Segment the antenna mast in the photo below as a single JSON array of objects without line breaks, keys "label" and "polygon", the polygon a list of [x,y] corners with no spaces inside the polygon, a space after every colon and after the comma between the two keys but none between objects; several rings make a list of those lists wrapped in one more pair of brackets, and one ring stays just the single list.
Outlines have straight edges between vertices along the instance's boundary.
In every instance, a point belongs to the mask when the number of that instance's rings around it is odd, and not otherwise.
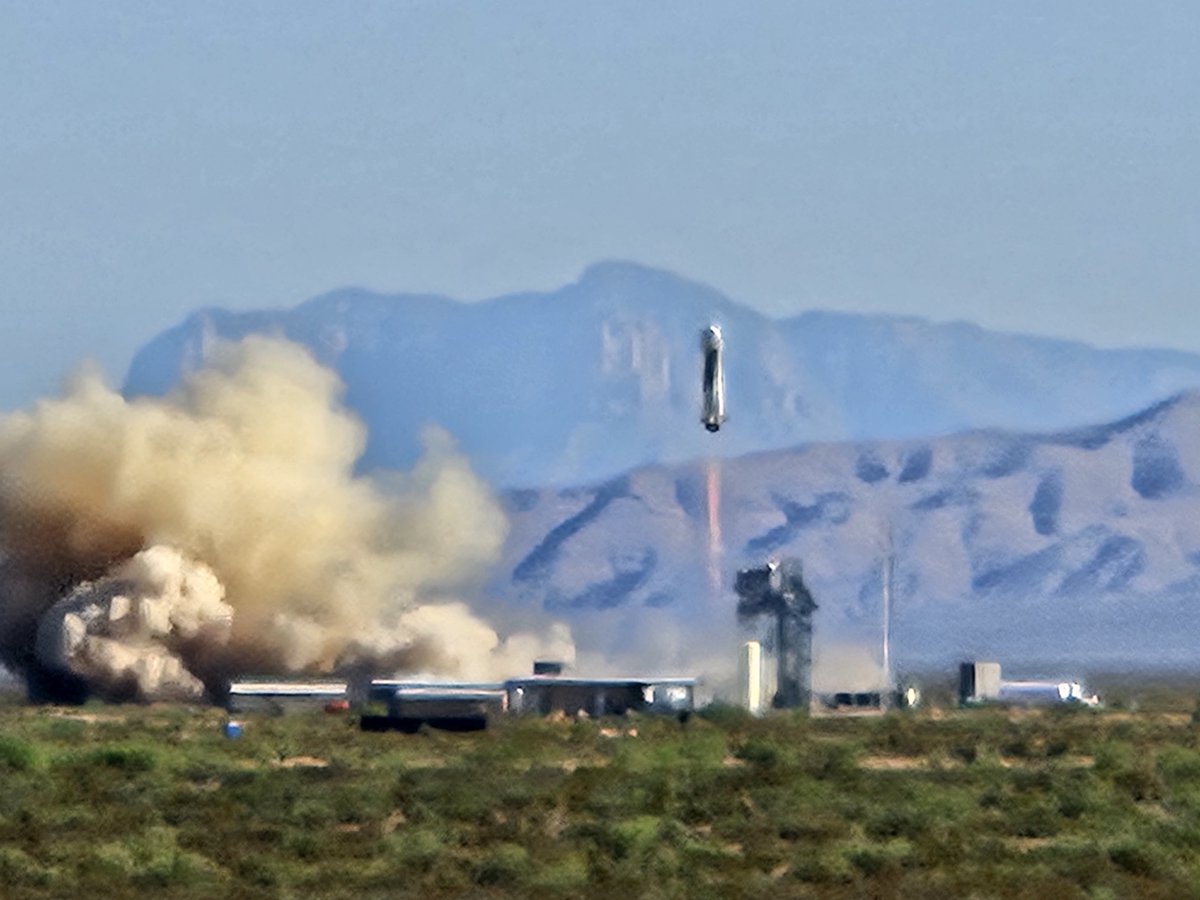
[{"label": "antenna mast", "polygon": [[889,521],[886,533],[886,551],[883,562],[882,575],[882,648],[883,690],[890,693],[894,686],[890,652],[891,637],[890,633],[892,590],[895,562],[895,556],[891,525]]}]

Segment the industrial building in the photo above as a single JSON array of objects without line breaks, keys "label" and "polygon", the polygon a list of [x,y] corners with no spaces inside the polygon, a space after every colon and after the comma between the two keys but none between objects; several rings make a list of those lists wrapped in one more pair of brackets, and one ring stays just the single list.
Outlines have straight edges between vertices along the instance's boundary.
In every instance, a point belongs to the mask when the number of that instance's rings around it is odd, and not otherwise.
[{"label": "industrial building", "polygon": [[345,705],[348,700],[348,686],[346,682],[325,682],[245,680],[230,683],[226,696],[226,708],[232,713],[263,712],[275,714],[318,710],[335,705]]},{"label": "industrial building", "polygon": [[508,696],[502,685],[487,685],[419,683],[400,683],[388,681],[385,687],[371,684],[375,696],[386,692],[386,715],[373,715],[369,712],[364,712],[361,723],[364,730],[398,730],[413,733],[423,725],[450,731],[475,731],[485,729],[493,718],[504,713],[508,707]]},{"label": "industrial building", "polygon": [[913,684],[908,684],[900,688],[892,690],[852,691],[841,691],[821,694],[818,699],[822,708],[830,711],[885,712],[890,709],[910,710],[918,706],[921,700],[920,690]]},{"label": "industrial building", "polygon": [[987,662],[973,661],[960,664],[959,697],[960,705],[969,705],[998,700],[1001,680],[1001,665],[997,662]]},{"label": "industrial building", "polygon": [[361,712],[363,729],[416,731],[422,725],[458,731],[483,729],[498,717],[509,714],[588,716],[595,717],[636,713],[685,716],[693,712],[698,679],[684,677],[562,678],[560,663],[537,662],[532,676],[515,678],[502,682],[450,682],[427,679],[364,678],[346,682],[266,680],[248,679],[229,683],[224,704],[231,714],[260,713],[275,714],[353,708]]},{"label": "industrial building", "polygon": [[777,676],[776,690],[771,704],[778,708],[808,709],[811,703],[812,615],[818,607],[803,580],[801,563],[793,558],[770,562],[764,567],[742,570],[737,573],[734,587],[738,597],[737,614],[744,621],[766,616],[773,620]]},{"label": "industrial building", "polygon": [[476,693],[503,700],[502,712],[507,708],[507,697],[504,682],[453,682],[431,679],[413,679],[375,678],[352,682],[350,688],[350,698],[355,707],[374,707],[390,705],[398,696],[414,703],[424,699],[431,702],[434,697],[443,696],[448,699]]},{"label": "industrial building", "polygon": [[673,677],[587,678],[561,677],[562,665],[538,661],[534,667],[535,675],[498,682],[474,683],[392,679],[373,679],[350,690],[357,706],[364,710],[363,727],[368,730],[416,730],[422,725],[453,730],[479,730],[498,717],[507,714],[588,716],[593,717],[637,713],[687,716],[694,708],[697,679]]},{"label": "industrial building", "polygon": [[536,675],[528,678],[511,679],[505,684],[509,710],[514,713],[585,715],[593,717],[624,714],[631,712],[658,714],[687,714],[693,710],[697,680],[693,678],[668,678],[646,677],[596,679]]},{"label": "industrial building", "polygon": [[1078,680],[1030,681],[1026,680],[1006,681],[1002,678],[1002,672],[1000,662],[963,662],[960,667],[959,697],[960,705],[967,706],[986,704],[1037,706],[1066,704],[1099,705],[1099,698],[1094,695],[1088,695]]},{"label": "industrial building", "polygon": [[830,710],[843,711],[873,711],[880,712],[886,709],[885,702],[890,699],[897,699],[887,697],[886,693],[881,691],[841,691],[819,695],[818,699],[823,707]]}]

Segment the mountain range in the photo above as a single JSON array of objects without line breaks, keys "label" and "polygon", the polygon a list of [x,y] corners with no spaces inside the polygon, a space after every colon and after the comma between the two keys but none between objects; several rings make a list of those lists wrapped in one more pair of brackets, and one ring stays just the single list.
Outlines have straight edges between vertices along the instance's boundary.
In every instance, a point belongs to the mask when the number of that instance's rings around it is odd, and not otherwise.
[{"label": "mountain range", "polygon": [[[499,487],[587,484],[647,463],[674,463],[709,455],[724,457],[812,442],[929,437],[980,428],[1047,430],[1112,420],[1200,383],[1200,355],[1152,349],[1100,350],[1081,343],[991,332],[967,323],[937,324],[913,318],[810,311],[791,318],[771,319],[704,286],[663,271],[617,261],[587,268],[578,281],[548,293],[525,293],[468,304],[429,295],[383,295],[357,289],[335,291],[286,310],[236,312],[205,308],[150,341],[135,355],[123,389],[130,395],[164,393],[202,359],[214,339],[270,332],[298,341],[339,372],[347,387],[346,401],[371,427],[363,468],[407,468],[420,453],[419,431],[428,423],[440,424],[453,435],[481,473]],[[725,330],[729,422],[712,437],[698,426],[701,364],[698,332],[714,320]]]},{"label": "mountain range", "polygon": [[[995,658],[1030,665],[1053,659],[1091,667],[1179,667],[1195,661],[1200,618],[1200,393],[1185,393],[1109,425],[1035,434],[988,430],[928,440],[813,444],[726,460],[641,468],[589,488],[511,492],[507,497],[513,529],[496,593],[570,619],[585,651],[631,664],[680,668],[699,656],[714,670],[733,660],[733,577],[737,569],[783,556],[797,556],[820,608],[815,618],[816,649],[880,646],[883,567],[892,558],[894,655],[902,667],[942,666],[961,658]],[[719,549],[710,550],[709,481],[717,485]]]},{"label": "mountain range", "polygon": [[[838,680],[841,649],[878,647],[883,565],[894,559],[893,622],[895,656],[902,668],[941,665],[969,656],[1096,666],[1181,666],[1193,661],[1200,617],[1200,392],[1200,355],[1149,349],[1103,350],[1072,342],[990,332],[970,324],[821,312],[774,320],[676,275],[625,263],[603,263],[560,290],[465,304],[439,297],[337,291],[288,310],[249,312],[202,310],[145,345],[133,362],[124,390],[130,395],[165,392],[202,360],[214,340],[268,332],[300,341],[343,376],[348,402],[370,426],[364,469],[407,467],[417,457],[420,427],[434,422],[451,432],[477,468],[502,490],[512,530],[484,603],[515,628],[553,616],[572,624],[583,669],[624,667],[730,675],[736,640],[763,631],[763,623],[734,627],[732,581],[736,569],[788,554],[800,558],[818,605],[815,649],[828,679]],[[707,435],[698,422],[701,327],[714,320],[724,326],[730,419],[718,435]]]}]

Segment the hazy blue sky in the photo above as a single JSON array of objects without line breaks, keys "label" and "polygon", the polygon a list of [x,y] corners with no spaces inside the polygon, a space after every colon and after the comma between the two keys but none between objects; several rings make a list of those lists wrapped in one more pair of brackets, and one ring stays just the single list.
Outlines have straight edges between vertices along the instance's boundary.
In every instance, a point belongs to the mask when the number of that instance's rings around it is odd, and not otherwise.
[{"label": "hazy blue sky", "polygon": [[910,313],[1115,345],[1150,344],[1200,350],[1195,296],[1200,278],[1200,5],[1188,3],[742,2],[267,2],[139,3],[86,1],[0,4],[0,354],[0,408],[26,404],[89,352],[119,381],[135,347],[197,306],[286,306],[340,285],[438,292],[468,298],[565,283],[597,258],[628,258],[673,269],[773,313],[820,308]]}]

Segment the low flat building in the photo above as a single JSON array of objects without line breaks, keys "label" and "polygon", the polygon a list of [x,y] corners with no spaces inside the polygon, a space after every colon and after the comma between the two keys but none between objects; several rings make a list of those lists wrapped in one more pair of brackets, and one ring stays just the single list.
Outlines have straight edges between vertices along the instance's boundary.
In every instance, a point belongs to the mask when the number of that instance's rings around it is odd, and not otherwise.
[{"label": "low flat building", "polygon": [[995,662],[971,662],[960,665],[960,704],[966,706],[985,704],[994,704],[1028,706],[1051,706],[1061,704],[1075,704],[1095,706],[1100,702],[1097,696],[1087,694],[1080,682],[1072,680],[1036,681],[1003,679],[1000,664]]},{"label": "low flat building", "polygon": [[685,715],[693,711],[697,679],[666,677],[608,678],[561,677],[561,664],[538,663],[539,674],[497,682],[449,682],[434,680],[376,679],[356,683],[351,692],[356,707],[362,711],[363,729],[415,731],[423,725],[454,730],[478,730],[505,713],[540,715],[559,714],[594,717],[634,713]]},{"label": "low flat building", "polygon": [[486,729],[494,717],[504,714],[507,708],[507,694],[501,686],[484,687],[448,684],[409,684],[398,686],[388,698],[386,715],[363,714],[361,721],[362,729],[370,731],[397,730],[413,734],[423,726],[452,731],[476,731]]},{"label": "low flat building", "polygon": [[368,682],[353,685],[351,690],[353,702],[360,706],[373,706],[390,704],[399,691],[411,696],[461,692],[505,693],[505,686],[503,682],[461,682],[437,680],[426,678],[407,679],[389,678],[375,678]]},{"label": "low flat building", "polygon": [[885,712],[889,710],[911,710],[919,704],[921,695],[919,689],[911,683],[892,690],[844,691],[822,693],[818,695],[821,707],[826,711],[843,712]]},{"label": "low flat building", "polygon": [[264,712],[276,714],[324,709],[328,704],[347,701],[348,690],[346,682],[329,682],[244,680],[230,683],[226,696],[226,708],[232,713]]},{"label": "low flat building", "polygon": [[694,707],[697,679],[672,677],[604,678],[600,679],[552,676],[533,676],[508,680],[505,685],[508,697],[508,707],[511,712],[544,715],[559,713],[573,716],[582,714],[592,717],[623,715],[630,712],[669,714],[688,714]]}]

